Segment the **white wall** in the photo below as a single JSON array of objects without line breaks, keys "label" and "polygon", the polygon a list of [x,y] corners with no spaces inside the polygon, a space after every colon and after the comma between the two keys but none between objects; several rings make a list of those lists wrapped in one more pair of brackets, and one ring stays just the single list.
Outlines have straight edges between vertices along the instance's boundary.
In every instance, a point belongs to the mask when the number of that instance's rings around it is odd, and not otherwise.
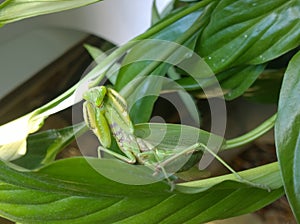
[{"label": "white wall", "polygon": [[95,34],[113,42],[114,43],[121,44],[127,41],[146,30],[150,26],[151,8],[153,0],[104,0],[104,1],[80,8],[53,14],[36,17],[9,24],[0,29],[0,41],[8,40],[12,37],[35,28],[49,26],[57,26],[79,30]]}]

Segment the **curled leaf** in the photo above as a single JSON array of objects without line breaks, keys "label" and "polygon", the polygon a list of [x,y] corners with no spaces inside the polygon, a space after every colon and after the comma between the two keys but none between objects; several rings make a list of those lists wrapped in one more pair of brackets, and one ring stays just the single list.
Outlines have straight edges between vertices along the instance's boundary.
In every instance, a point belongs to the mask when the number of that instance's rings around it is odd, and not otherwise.
[{"label": "curled leaf", "polygon": [[22,156],[26,153],[26,139],[29,134],[37,131],[42,125],[46,117],[36,115],[35,111],[8,123],[0,126],[0,159],[10,161],[18,158]]},{"label": "curled leaf", "polygon": [[51,115],[67,108],[71,106],[76,102],[74,98],[74,94],[64,98],[60,96],[55,99],[51,102],[19,118],[1,126],[0,127],[0,159],[8,161],[12,161],[26,154],[27,148],[27,137],[28,135],[37,131],[41,128],[46,118]]},{"label": "curled leaf", "polygon": [[70,9],[75,8],[94,3],[101,0],[66,0],[62,1],[56,0],[44,0],[40,1],[24,0],[5,0],[0,6],[0,26],[9,23],[17,21],[23,19],[39,15],[50,13],[57,12]]}]

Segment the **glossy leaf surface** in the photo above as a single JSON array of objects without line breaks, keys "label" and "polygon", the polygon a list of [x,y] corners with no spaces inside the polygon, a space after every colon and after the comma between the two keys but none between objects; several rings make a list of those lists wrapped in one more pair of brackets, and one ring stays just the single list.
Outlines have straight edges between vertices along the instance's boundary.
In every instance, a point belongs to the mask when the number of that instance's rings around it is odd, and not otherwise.
[{"label": "glossy leaf surface", "polygon": [[24,0],[5,0],[0,6],[0,26],[9,23],[17,21],[23,19],[44,14],[52,13],[70,9],[75,8],[94,3],[101,0],[63,0],[65,1],[57,0],[44,0],[40,1]]},{"label": "glossy leaf surface", "polygon": [[248,66],[241,69],[241,70],[234,74],[226,80],[225,79],[222,83],[221,81],[221,87],[227,92],[224,96],[226,100],[232,100],[242,95],[255,81],[258,77],[263,71],[265,66],[263,65],[254,65],[252,66]]},{"label": "glossy leaf surface", "polygon": [[[250,212],[262,207],[281,196],[283,191],[279,188],[270,192],[260,189],[248,187],[243,188],[240,183],[232,182],[225,182],[205,192],[192,194],[186,194],[175,191],[169,193],[169,186],[161,182],[143,186],[125,185],[106,179],[94,170],[86,161],[100,163],[104,161],[96,159],[73,158],[59,161],[35,173],[23,173],[10,168],[7,164],[0,162],[1,171],[0,176],[1,187],[0,192],[0,214],[5,217],[17,222],[34,224],[39,223],[73,223],[79,224],[90,223],[143,223],[146,219],[148,224],[163,223],[198,223],[203,223],[218,218],[225,218]],[[117,169],[116,164],[112,164],[112,169]],[[103,164],[109,167],[109,160]],[[239,206],[236,205],[239,200]]]},{"label": "glossy leaf surface", "polygon": [[275,126],[275,138],[278,158],[280,166],[286,194],[290,203],[295,216],[298,221],[300,221],[300,193],[299,195],[300,186],[300,112],[300,53],[298,53],[292,59],[285,73],[281,90],[280,95],[278,113],[278,117]]},{"label": "glossy leaf surface", "polygon": [[243,64],[261,64],[277,57],[298,46],[300,37],[300,2],[297,0],[286,1],[282,0],[262,1],[258,0],[244,0],[240,1],[230,0],[221,0],[217,5],[211,15],[211,19],[209,23],[205,28],[198,42],[196,50],[201,56],[205,57],[206,62],[209,64],[214,72],[218,72],[231,67]]},{"label": "glossy leaf surface", "polygon": [[75,139],[75,136],[79,136],[79,135],[88,128],[82,123],[77,125],[68,127],[58,130],[49,130],[31,135],[30,134],[27,140],[27,151],[26,155],[18,159],[13,161],[13,163],[27,169],[36,169],[51,162],[53,162],[57,154],[67,145]]}]

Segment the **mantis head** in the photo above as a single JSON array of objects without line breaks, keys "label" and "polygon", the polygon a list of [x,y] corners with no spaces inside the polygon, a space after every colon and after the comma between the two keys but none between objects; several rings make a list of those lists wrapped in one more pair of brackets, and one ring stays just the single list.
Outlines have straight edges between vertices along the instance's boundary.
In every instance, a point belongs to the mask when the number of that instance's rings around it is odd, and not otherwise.
[{"label": "mantis head", "polygon": [[99,107],[100,107],[107,92],[107,91],[106,87],[102,86],[97,86],[99,87],[94,87],[86,91],[83,95],[83,99],[84,99],[89,102],[93,104],[94,106]]}]

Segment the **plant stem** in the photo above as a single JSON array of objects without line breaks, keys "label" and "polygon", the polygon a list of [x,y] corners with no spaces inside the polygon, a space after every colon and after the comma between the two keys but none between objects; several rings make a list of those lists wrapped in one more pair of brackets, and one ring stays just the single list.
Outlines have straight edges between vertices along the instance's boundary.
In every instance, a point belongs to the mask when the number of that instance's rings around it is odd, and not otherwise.
[{"label": "plant stem", "polygon": [[256,139],[260,137],[273,128],[275,124],[275,121],[277,117],[277,113],[276,113],[264,122],[257,127],[251,131],[241,136],[231,139],[227,140],[224,147],[220,150],[223,151],[228,150],[234,148],[245,145],[246,144],[251,142]]}]

